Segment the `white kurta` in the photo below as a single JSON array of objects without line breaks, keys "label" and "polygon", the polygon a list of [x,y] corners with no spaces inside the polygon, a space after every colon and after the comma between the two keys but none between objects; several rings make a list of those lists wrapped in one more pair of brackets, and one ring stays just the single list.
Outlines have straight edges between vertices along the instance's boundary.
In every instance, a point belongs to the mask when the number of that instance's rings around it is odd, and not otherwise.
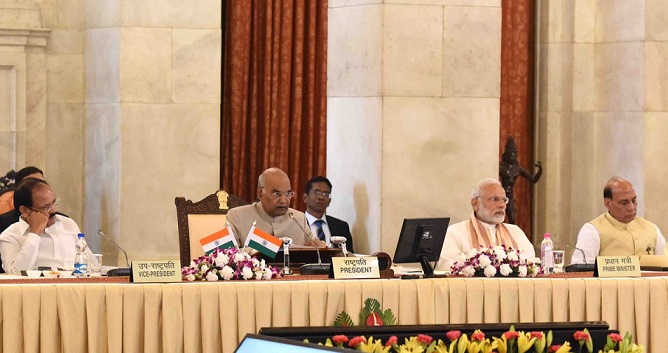
[{"label": "white kurta", "polygon": [[[470,237],[468,227],[469,219],[449,226],[447,230],[445,239],[437,267],[438,270],[445,270],[450,268],[454,262],[461,260],[460,257],[467,254],[471,249]],[[534,260],[535,256],[535,250],[533,245],[528,239],[523,231],[515,225],[511,224],[505,224],[511,236],[518,246],[519,250],[525,254],[529,260]],[[493,245],[497,245],[496,238],[496,225],[480,222],[489,232]]]},{"label": "white kurta", "polygon": [[[590,223],[585,223],[578,233],[576,248],[583,250],[581,251],[574,251],[571,259],[571,263],[594,263],[597,256],[598,256],[600,249],[600,236],[598,230]],[[666,240],[657,226],[655,224],[657,235],[655,255],[663,255],[666,244]],[[585,259],[582,253],[584,252]]]},{"label": "white kurta", "polygon": [[76,223],[67,217],[56,215],[56,222],[39,235],[30,232],[28,223],[21,219],[6,229],[0,236],[0,250],[2,257],[2,263],[4,270],[8,273],[19,274],[21,270],[35,269],[39,267],[73,268],[76,250],[75,245],[80,230]]}]

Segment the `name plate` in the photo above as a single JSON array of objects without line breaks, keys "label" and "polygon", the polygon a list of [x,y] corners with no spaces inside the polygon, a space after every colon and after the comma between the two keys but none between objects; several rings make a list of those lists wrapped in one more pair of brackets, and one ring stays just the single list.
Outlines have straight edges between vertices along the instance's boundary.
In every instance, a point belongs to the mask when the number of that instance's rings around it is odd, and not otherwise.
[{"label": "name plate", "polygon": [[331,257],[333,274],[335,279],[361,279],[380,278],[379,263],[377,257],[368,256],[366,257]]},{"label": "name plate", "polygon": [[597,263],[598,277],[641,277],[641,272],[639,256],[635,255],[630,256],[598,256],[596,261]]},{"label": "name plate", "polygon": [[168,260],[133,261],[132,262],[132,282],[143,283],[158,283],[181,282],[182,280],[180,260],[170,259]]}]

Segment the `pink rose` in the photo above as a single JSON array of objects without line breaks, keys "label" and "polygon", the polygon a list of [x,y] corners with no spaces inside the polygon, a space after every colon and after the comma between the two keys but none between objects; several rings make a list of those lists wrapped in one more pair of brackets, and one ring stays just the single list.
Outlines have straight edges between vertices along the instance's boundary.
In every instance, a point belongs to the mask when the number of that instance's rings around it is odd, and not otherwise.
[{"label": "pink rose", "polygon": [[345,343],[349,341],[348,337],[345,335],[336,335],[332,337],[332,341],[337,344],[341,344]]},{"label": "pink rose", "polygon": [[363,337],[365,336],[356,336],[348,342],[349,346],[353,348],[356,348],[359,344],[367,342],[365,341],[367,340]]},{"label": "pink rose", "polygon": [[503,336],[507,339],[505,340],[515,339],[519,337],[519,333],[515,331],[508,331],[503,334]]},{"label": "pink rose", "polygon": [[607,336],[610,337],[611,341],[616,342],[621,342],[623,339],[621,335],[620,334],[612,333]]},{"label": "pink rose", "polygon": [[482,342],[485,338],[485,334],[482,332],[478,330],[476,330],[471,336],[471,340],[474,341]]},{"label": "pink rose", "polygon": [[585,331],[576,331],[574,334],[574,338],[579,341],[585,341],[589,339],[589,334],[584,332]]},{"label": "pink rose", "polygon": [[535,331],[530,332],[530,338],[542,339],[544,335],[543,332]]},{"label": "pink rose", "polygon": [[418,334],[417,339],[420,342],[424,343],[428,345],[433,341],[433,338],[430,336],[422,334]]},{"label": "pink rose", "polygon": [[397,344],[398,338],[395,336],[391,336],[387,341],[385,344],[386,348],[387,347]]},{"label": "pink rose", "polygon": [[455,330],[453,330],[446,333],[447,338],[451,340],[449,341],[454,341],[458,339],[461,335],[461,331]]},{"label": "pink rose", "polygon": [[554,345],[550,346],[550,347],[548,352],[551,353],[557,352],[561,347],[563,345]]}]

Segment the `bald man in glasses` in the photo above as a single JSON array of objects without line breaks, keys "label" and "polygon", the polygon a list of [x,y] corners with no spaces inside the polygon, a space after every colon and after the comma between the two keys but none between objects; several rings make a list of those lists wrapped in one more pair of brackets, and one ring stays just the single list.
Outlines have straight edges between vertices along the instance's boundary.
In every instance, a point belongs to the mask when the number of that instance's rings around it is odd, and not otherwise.
[{"label": "bald man in glasses", "polygon": [[255,227],[277,237],[288,237],[292,239],[292,244],[299,245],[313,245],[307,238],[312,237],[319,247],[324,247],[325,243],[313,238],[305,218],[304,213],[289,207],[290,202],[294,194],[288,175],[279,168],[269,168],[262,173],[258,179],[257,197],[259,201],[249,205],[230,209],[227,215],[227,220],[240,241],[242,247],[254,221]]}]

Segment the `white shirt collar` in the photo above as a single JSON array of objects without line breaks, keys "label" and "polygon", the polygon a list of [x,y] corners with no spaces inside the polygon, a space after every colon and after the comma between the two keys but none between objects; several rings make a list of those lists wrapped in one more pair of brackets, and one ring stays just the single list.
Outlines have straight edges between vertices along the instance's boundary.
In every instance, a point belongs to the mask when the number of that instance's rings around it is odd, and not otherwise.
[{"label": "white shirt collar", "polygon": [[317,218],[309,213],[310,212],[306,211],[304,213],[306,218],[309,225],[309,226],[313,225],[316,220],[320,219],[326,224],[327,224],[326,217],[326,213],[325,215],[324,213],[322,218]]}]

